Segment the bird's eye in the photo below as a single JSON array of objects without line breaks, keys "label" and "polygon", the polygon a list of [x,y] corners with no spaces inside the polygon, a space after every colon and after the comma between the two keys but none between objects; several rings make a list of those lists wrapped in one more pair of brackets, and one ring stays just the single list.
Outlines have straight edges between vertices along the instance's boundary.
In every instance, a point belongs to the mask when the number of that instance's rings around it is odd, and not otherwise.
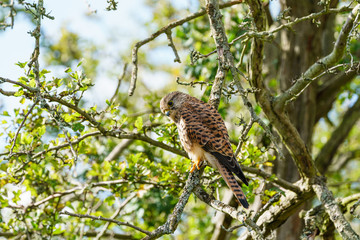
[{"label": "bird's eye", "polygon": [[171,107],[174,105],[173,101],[171,100],[168,102],[168,106]]}]

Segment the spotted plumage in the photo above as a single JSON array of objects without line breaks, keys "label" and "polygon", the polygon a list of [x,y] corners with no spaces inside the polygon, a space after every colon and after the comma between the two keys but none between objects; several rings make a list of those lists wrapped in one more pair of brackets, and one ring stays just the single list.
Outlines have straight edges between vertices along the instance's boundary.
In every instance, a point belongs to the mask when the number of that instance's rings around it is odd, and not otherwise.
[{"label": "spotted plumage", "polygon": [[240,203],[246,208],[249,206],[245,196],[240,186],[232,173],[236,174],[247,186],[248,183],[234,155],[229,139],[228,133],[222,117],[214,107],[201,101],[196,98],[184,93],[176,91],[170,93],[163,98],[160,103],[160,110],[166,115],[177,125],[181,143],[191,159],[193,163],[192,171],[196,168],[200,168],[202,161],[207,161],[213,168],[217,169]]}]

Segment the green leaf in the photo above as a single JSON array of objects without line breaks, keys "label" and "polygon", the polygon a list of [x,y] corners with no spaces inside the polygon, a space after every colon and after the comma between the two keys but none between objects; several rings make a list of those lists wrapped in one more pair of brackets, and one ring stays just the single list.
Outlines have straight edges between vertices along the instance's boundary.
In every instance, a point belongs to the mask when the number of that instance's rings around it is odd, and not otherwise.
[{"label": "green leaf", "polygon": [[63,117],[66,122],[71,122],[73,120],[73,116],[69,114],[65,114]]},{"label": "green leaf", "polygon": [[35,137],[29,134],[25,133],[21,135],[21,138],[20,143],[23,144],[31,144],[34,138]]},{"label": "green leaf", "polygon": [[262,109],[261,108],[259,105],[256,105],[254,109],[256,114],[260,114]]},{"label": "green leaf", "polygon": [[111,165],[109,161],[104,161],[103,168],[104,171],[106,172],[110,171],[111,167]]},{"label": "green leaf", "polygon": [[46,128],[44,124],[43,126],[42,126],[37,129],[37,133],[41,136],[44,134],[45,134],[46,130]]},{"label": "green leaf", "polygon": [[61,86],[63,83],[62,79],[63,81],[63,79],[58,78],[54,78],[53,81],[53,82],[57,88],[58,87]]},{"label": "green leaf", "polygon": [[112,195],[108,197],[103,201],[109,205],[107,206],[112,206],[115,202],[115,197]]},{"label": "green leaf", "polygon": [[72,72],[72,69],[69,67],[65,69],[65,73],[69,73]]},{"label": "green leaf", "polygon": [[9,111],[3,111],[2,115],[5,116],[10,116],[8,112]]},{"label": "green leaf", "polygon": [[23,62],[19,62],[14,65],[16,65],[20,67],[21,68],[25,68],[25,67],[27,63],[28,62],[25,62],[21,63]]},{"label": "green leaf", "polygon": [[80,67],[82,64],[84,60],[83,57],[77,65],[77,67]]},{"label": "green leaf", "polygon": [[60,228],[56,228],[53,232],[53,235],[58,235],[63,233],[64,232],[66,231]]},{"label": "green leaf", "polygon": [[39,75],[40,75],[40,78],[43,78],[45,74],[52,72],[51,71],[44,69],[42,69]]},{"label": "green leaf", "polygon": [[142,117],[139,116],[139,118],[138,116],[134,124],[135,126],[138,130],[139,131],[142,129],[143,125],[143,121]]},{"label": "green leaf", "polygon": [[72,125],[72,129],[75,131],[79,131],[82,132],[85,128],[86,127],[82,124],[80,123],[76,123]]},{"label": "green leaf", "polygon": [[13,95],[16,97],[22,96],[24,93],[25,92],[21,89],[20,89]]},{"label": "green leaf", "polygon": [[35,79],[31,79],[29,83],[30,86],[32,87],[36,87],[36,83]]}]

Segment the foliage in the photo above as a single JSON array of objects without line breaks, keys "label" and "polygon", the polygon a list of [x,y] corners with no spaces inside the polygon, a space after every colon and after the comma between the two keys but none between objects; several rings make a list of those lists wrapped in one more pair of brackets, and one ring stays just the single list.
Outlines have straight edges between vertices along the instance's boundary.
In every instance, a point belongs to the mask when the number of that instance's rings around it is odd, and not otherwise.
[{"label": "foliage", "polygon": [[[211,28],[206,14],[172,29],[176,48],[184,57],[183,62],[175,67],[152,62],[145,51],[139,53],[140,71],[161,71],[182,76],[177,84],[173,79],[155,92],[148,90],[146,82],[138,82],[134,97],[126,96],[131,74],[127,67],[114,84],[114,93],[105,93],[108,98],[98,106],[84,96],[100,85],[98,79],[101,47],[62,27],[59,41],[46,41],[39,19],[51,18],[51,9],[44,9],[41,0],[33,4],[23,0],[12,6],[10,1],[3,1],[0,19],[6,29],[9,19],[16,18],[15,9],[21,10],[32,22],[34,30],[31,34],[37,42],[32,57],[26,62],[17,62],[21,76],[15,81],[0,75],[0,92],[3,98],[16,97],[20,107],[1,111],[1,134],[6,140],[0,154],[0,236],[24,236],[29,239],[79,239],[83,237],[104,237],[114,234],[115,238],[139,239],[145,236],[138,228],[148,231],[153,231],[166,222],[175,207],[189,177],[190,161],[181,147],[176,127],[161,114],[158,108],[161,97],[171,89],[184,90],[206,101],[212,98],[212,90],[219,66],[219,55],[210,53],[218,47],[210,33]],[[278,146],[272,141],[271,136],[283,138],[282,152],[287,153],[286,137],[274,125],[274,118],[269,117],[257,95],[258,91],[250,80],[251,50],[252,39],[262,39],[272,46],[276,45],[276,35],[268,38],[257,36],[248,5],[242,4],[235,8],[227,7],[221,10],[227,35],[238,71],[245,72],[247,79],[241,81],[245,88],[243,93],[238,87],[234,71],[225,75],[221,101],[218,110],[226,121],[234,151],[239,151],[238,160],[251,180],[249,186],[242,186],[250,205],[258,205],[257,212],[261,206],[278,207],[290,191],[287,184],[295,188],[301,188],[280,173],[281,161]],[[328,185],[336,197],[341,199],[359,192],[359,161],[353,160],[359,158],[359,128],[351,126],[351,132],[344,135],[331,159],[331,166],[322,173],[328,177]],[[332,138],[347,113],[359,100],[359,77],[355,74],[345,85],[339,85],[330,109],[315,122],[308,147],[314,161]],[[213,216],[220,213],[193,194],[187,204],[174,236],[178,239],[211,239],[216,228]],[[150,35],[170,22],[190,15],[189,10],[178,7],[173,1],[149,1],[145,2],[153,13],[153,20],[147,25]],[[326,86],[327,82],[344,72],[350,72],[359,61],[358,25],[346,43],[346,53],[337,72],[325,69],[324,77],[318,81],[314,80],[319,88]],[[202,174],[201,185],[206,192],[221,200],[227,188],[225,183],[213,169],[207,167]],[[280,75],[269,73],[263,75],[267,87],[278,96],[285,90]],[[268,128],[263,128],[261,124],[247,125],[254,117],[240,100],[243,95],[252,103],[252,108]],[[286,10],[275,24],[283,24],[293,16],[287,16]],[[115,11],[119,7],[117,1],[107,1],[109,10]],[[338,35],[344,23],[338,20],[332,30]],[[301,189],[305,200],[313,191]],[[290,114],[300,110],[293,106],[286,109]],[[269,63],[265,58],[263,66],[273,66],[277,59]],[[354,218],[349,218],[356,230],[359,226]],[[62,70],[59,75],[50,71],[55,67]],[[116,60],[126,66],[124,56]],[[296,156],[289,154],[286,161],[292,161]],[[309,208],[319,205],[308,200]],[[243,231],[230,233],[234,238]],[[235,39],[244,34],[250,34],[239,40]],[[322,227],[332,222],[327,218]],[[36,55],[37,48],[42,50],[40,56]],[[39,66],[39,57],[45,61]],[[282,195],[282,200],[274,199]],[[255,217],[249,212],[247,216]],[[356,119],[353,125],[358,126]]]}]

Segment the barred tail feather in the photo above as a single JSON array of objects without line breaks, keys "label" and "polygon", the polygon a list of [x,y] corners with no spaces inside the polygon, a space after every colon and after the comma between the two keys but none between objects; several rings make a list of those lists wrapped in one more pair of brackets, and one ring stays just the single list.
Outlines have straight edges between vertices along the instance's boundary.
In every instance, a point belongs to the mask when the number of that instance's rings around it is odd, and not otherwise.
[{"label": "barred tail feather", "polygon": [[247,203],[246,197],[240,186],[236,180],[234,176],[230,170],[229,170],[224,166],[220,163],[219,163],[217,167],[221,175],[229,187],[233,192],[235,196],[240,203],[244,208],[248,208],[249,206],[248,201]]}]

